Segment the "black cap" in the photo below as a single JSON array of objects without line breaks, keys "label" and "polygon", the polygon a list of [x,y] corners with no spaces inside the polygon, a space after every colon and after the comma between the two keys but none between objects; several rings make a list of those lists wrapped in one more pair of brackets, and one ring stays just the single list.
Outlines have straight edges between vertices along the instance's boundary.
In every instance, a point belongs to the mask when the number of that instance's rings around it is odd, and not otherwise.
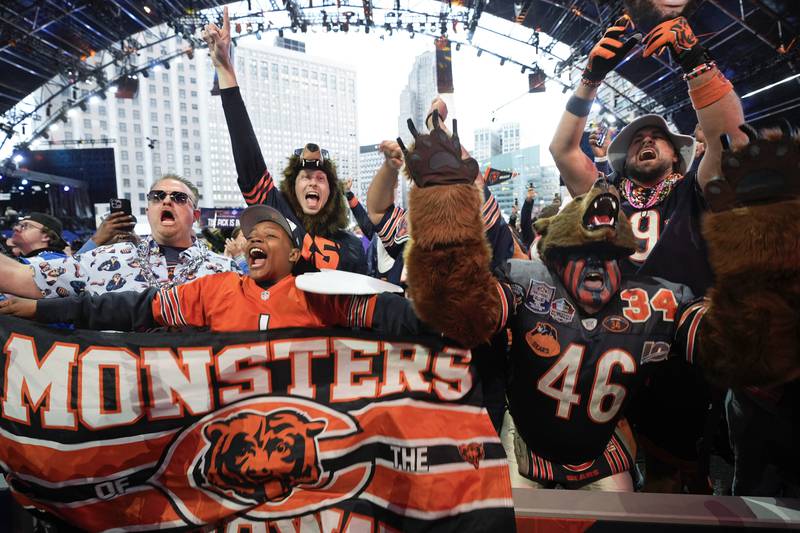
[{"label": "black cap", "polygon": [[20,220],[30,220],[38,223],[52,231],[57,235],[58,235],[59,241],[51,244],[57,245],[60,244],[66,244],[63,240],[62,236],[63,226],[60,220],[55,217],[45,213],[37,212],[32,212],[32,213]]},{"label": "black cap", "polygon": [[267,221],[273,222],[281,226],[288,235],[294,245],[298,246],[297,240],[293,234],[291,227],[288,221],[277,209],[264,205],[254,205],[246,208],[239,217],[240,225],[245,236],[248,237],[253,228],[259,223]]}]

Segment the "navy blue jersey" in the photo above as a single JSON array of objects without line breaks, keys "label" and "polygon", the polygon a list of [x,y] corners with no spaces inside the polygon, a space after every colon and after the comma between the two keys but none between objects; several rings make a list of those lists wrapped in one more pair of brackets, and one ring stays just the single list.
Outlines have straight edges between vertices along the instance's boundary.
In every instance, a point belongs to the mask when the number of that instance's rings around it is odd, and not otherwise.
[{"label": "navy blue jersey", "polygon": [[596,459],[602,454],[631,396],[643,383],[650,370],[673,353],[691,362],[695,353],[695,339],[704,309],[702,301],[696,301],[689,287],[643,276],[635,276],[623,280],[620,290],[600,312],[594,315],[584,314],[560,282],[541,262],[511,260],[509,264],[507,286],[504,291],[504,307],[509,313],[507,323],[513,332],[509,405],[518,432],[533,453],[556,463],[577,464]]},{"label": "navy blue jersey", "polygon": [[[637,251],[621,264],[623,276],[635,274],[659,277],[689,286],[695,294],[702,295],[713,282],[713,275],[707,259],[706,245],[700,230],[700,220],[706,207],[695,174],[691,173],[676,183],[669,195],[660,203],[647,209],[637,209],[621,194],[621,207],[630,220],[633,232],[638,242]],[[612,175],[609,179],[621,190],[619,176]]]}]

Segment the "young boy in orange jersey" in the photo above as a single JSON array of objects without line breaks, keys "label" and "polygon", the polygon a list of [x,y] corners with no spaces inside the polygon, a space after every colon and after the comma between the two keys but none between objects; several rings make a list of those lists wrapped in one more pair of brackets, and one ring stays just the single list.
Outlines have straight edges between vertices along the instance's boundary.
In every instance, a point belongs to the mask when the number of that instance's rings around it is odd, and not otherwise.
[{"label": "young boy in orange jersey", "polygon": [[240,217],[241,230],[247,235],[246,256],[249,269],[249,275],[227,272],[200,278],[192,282],[166,289],[149,289],[143,292],[124,291],[99,295],[84,294],[78,297],[43,300],[15,299],[0,303],[0,314],[10,314],[43,322],[69,322],[79,328],[124,331],[137,331],[166,326],[208,328],[213,331],[247,331],[297,327],[318,327],[337,326],[370,328],[380,331],[411,334],[419,333],[422,329],[407,299],[390,293],[361,296],[311,294],[297,288],[292,270],[300,255],[300,250],[286,218],[274,208],[263,205],[247,207]]}]

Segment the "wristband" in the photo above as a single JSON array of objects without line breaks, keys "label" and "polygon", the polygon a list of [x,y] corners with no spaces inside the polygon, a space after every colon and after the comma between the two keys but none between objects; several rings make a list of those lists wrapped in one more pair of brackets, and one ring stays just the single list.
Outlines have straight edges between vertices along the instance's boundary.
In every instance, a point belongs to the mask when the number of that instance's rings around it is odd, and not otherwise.
[{"label": "wristband", "polygon": [[600,86],[603,82],[603,80],[592,80],[588,78],[584,77],[582,77],[580,83],[588,87],[592,88],[596,88]]},{"label": "wristband", "polygon": [[353,198],[354,194],[352,191],[346,191],[346,196],[347,200],[349,200]]},{"label": "wristband", "polygon": [[689,89],[689,95],[695,111],[709,106],[718,101],[734,89],[732,84],[721,72],[717,71],[717,74],[711,77],[708,81],[697,87]]},{"label": "wristband", "polygon": [[715,68],[716,64],[713,60],[702,64],[696,67],[690,72],[683,75],[683,79],[688,82],[690,80],[698,77],[705,72],[707,72]]},{"label": "wristband", "polygon": [[573,95],[568,101],[566,107],[567,111],[579,117],[587,117],[590,113],[593,100],[583,98]]},{"label": "wristband", "polygon": [[594,162],[597,163],[603,163],[608,162],[608,157],[606,156],[601,156],[597,157],[594,157]]}]

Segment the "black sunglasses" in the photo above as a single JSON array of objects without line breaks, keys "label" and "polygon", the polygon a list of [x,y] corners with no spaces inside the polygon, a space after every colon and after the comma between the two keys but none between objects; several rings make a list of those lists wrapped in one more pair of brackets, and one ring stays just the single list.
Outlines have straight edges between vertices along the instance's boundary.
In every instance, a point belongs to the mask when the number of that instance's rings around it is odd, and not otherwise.
[{"label": "black sunglasses", "polygon": [[163,202],[168,195],[173,203],[180,204],[185,204],[188,202],[194,203],[191,197],[186,193],[179,191],[174,191],[168,192],[161,190],[151,190],[147,195],[147,199],[152,203],[158,203]]}]

